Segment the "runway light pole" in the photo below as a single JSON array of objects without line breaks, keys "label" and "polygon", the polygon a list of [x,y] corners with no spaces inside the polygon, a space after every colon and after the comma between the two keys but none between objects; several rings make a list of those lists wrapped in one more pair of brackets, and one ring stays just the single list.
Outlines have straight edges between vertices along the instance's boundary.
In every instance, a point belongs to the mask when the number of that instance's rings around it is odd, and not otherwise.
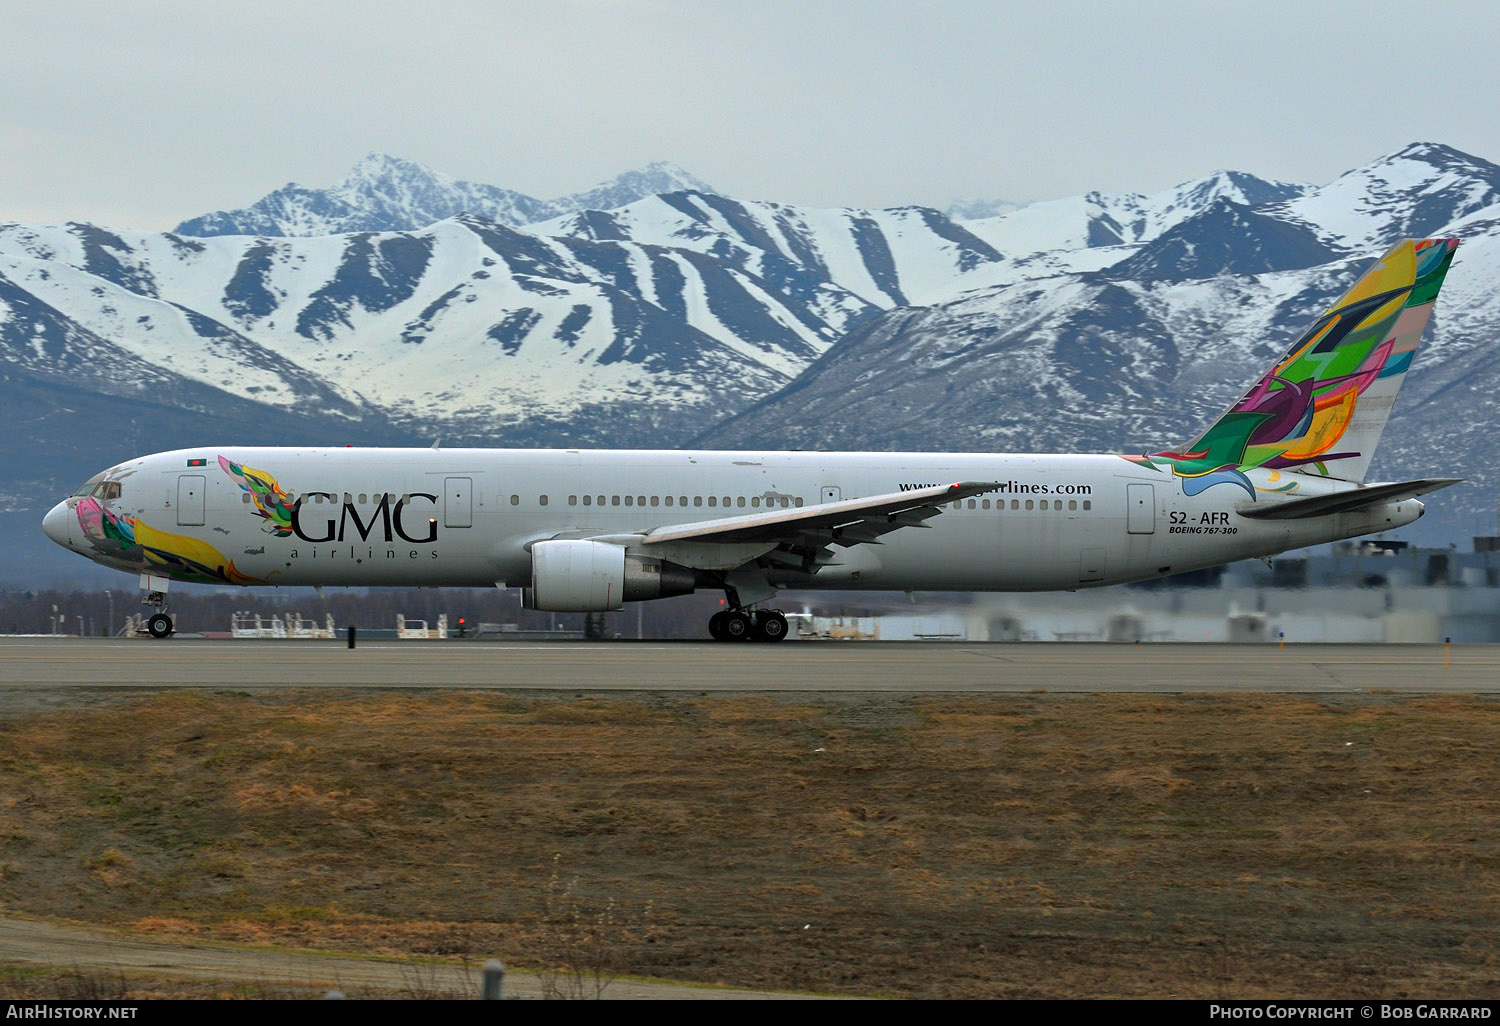
[{"label": "runway light pole", "polygon": [[107,631],[106,636],[113,637],[113,604],[112,591],[107,589],[106,596],[108,607]]}]

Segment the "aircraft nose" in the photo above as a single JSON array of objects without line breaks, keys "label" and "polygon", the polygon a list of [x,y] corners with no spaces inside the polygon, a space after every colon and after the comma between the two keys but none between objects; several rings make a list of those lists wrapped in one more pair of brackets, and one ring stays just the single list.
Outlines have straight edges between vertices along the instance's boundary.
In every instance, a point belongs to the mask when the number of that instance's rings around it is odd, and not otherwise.
[{"label": "aircraft nose", "polygon": [[59,502],[45,516],[42,523],[44,533],[54,542],[65,547],[70,547],[70,539],[69,534],[71,522],[75,518],[65,502]]}]

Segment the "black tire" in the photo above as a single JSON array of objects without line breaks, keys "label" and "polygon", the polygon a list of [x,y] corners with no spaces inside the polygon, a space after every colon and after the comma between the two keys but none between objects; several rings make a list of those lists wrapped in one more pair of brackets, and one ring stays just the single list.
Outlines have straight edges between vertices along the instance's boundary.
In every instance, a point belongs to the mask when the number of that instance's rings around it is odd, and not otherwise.
[{"label": "black tire", "polygon": [[147,624],[148,633],[155,638],[162,639],[170,636],[173,632],[173,623],[171,618],[165,614],[159,613],[150,617]]},{"label": "black tire", "polygon": [[711,636],[714,640],[721,641],[726,640],[726,636],[724,630],[724,621],[728,614],[727,611],[722,611],[712,615],[708,623],[708,629]]},{"label": "black tire", "polygon": [[756,625],[758,640],[769,642],[779,642],[785,639],[788,632],[788,622],[782,613],[772,611],[759,617]]},{"label": "black tire", "polygon": [[751,640],[755,634],[750,617],[742,611],[734,611],[726,613],[723,627],[726,639],[732,641],[738,641]]}]

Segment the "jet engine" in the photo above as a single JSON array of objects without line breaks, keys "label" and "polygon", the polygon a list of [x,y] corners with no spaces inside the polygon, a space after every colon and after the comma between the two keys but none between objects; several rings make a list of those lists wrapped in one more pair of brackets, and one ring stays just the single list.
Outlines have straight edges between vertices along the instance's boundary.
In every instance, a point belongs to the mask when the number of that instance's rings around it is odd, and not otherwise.
[{"label": "jet engine", "polygon": [[596,612],[622,609],[624,602],[669,597],[694,592],[696,576],[690,568],[656,558],[629,553],[620,545],[588,540],[554,540],[538,542],[531,546],[532,562],[531,586],[522,597],[526,608],[563,612]]}]

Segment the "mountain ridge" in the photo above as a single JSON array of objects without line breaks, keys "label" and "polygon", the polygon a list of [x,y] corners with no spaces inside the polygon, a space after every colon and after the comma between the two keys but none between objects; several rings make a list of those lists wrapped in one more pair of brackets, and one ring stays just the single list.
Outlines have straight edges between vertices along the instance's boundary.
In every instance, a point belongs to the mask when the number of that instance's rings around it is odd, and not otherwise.
[{"label": "mountain ridge", "polygon": [[209,212],[180,222],[173,230],[175,234],[196,237],[231,235],[297,237],[358,232],[413,231],[442,220],[470,213],[514,227],[588,208],[610,209],[649,195],[682,189],[713,190],[674,163],[659,161],[625,172],[588,190],[544,201],[510,189],[457,179],[416,162],[373,152],[358,161],[341,182],[322,190],[290,183],[243,208]]},{"label": "mountain ridge", "polygon": [[[222,427],[272,440],[282,424],[298,435],[355,442],[443,437],[451,444],[764,448],[1116,451],[1179,444],[1230,403],[1379,249],[1370,234],[1402,227],[1465,238],[1375,468],[1394,477],[1459,472],[1473,483],[1435,506],[1424,527],[1450,530],[1489,505],[1498,453],[1488,438],[1500,365],[1488,343],[1500,325],[1500,167],[1448,148],[1419,142],[1319,186],[1294,186],[1223,170],[1144,198],[1090,194],[963,222],[932,208],[808,208],[681,188],[628,199],[601,210],[574,210],[522,226],[467,212],[408,230],[305,235],[196,235],[124,231],[75,221],[60,225],[0,224],[0,401],[43,424],[0,472],[0,512],[44,511],[83,465],[97,469],[149,447],[153,417],[176,433],[223,438]],[[67,403],[38,405],[49,387],[69,394]],[[1373,183],[1357,204],[1347,200],[1359,181]],[[77,409],[93,394],[92,420]]]}]

